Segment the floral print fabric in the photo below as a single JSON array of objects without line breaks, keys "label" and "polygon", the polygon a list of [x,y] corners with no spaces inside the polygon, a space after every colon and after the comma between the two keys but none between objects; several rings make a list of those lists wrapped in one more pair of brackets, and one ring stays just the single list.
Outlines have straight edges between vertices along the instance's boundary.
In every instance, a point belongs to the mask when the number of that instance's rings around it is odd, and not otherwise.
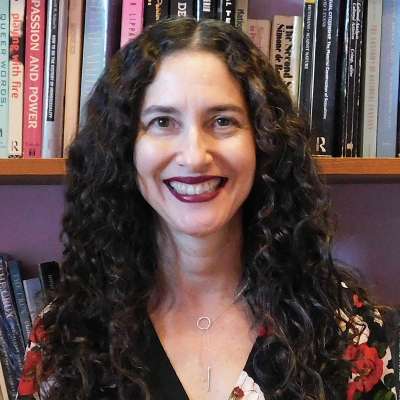
[{"label": "floral print fabric", "polygon": [[[396,400],[395,385],[395,379],[390,350],[386,338],[382,321],[378,312],[373,308],[365,304],[358,296],[354,294],[353,299],[355,310],[353,321],[357,327],[354,340],[346,349],[342,357],[351,363],[351,374],[348,378],[347,400]],[[35,323],[30,336],[30,342],[26,351],[24,367],[18,390],[17,400],[39,400],[41,368],[41,349],[40,344],[47,338],[43,328],[42,314]],[[259,386],[246,371],[242,371],[236,385],[233,389],[228,400],[266,400]],[[348,329],[347,323],[349,319],[343,313],[339,312],[339,328],[342,332],[355,333]],[[260,329],[260,336],[269,335],[266,329]]]}]

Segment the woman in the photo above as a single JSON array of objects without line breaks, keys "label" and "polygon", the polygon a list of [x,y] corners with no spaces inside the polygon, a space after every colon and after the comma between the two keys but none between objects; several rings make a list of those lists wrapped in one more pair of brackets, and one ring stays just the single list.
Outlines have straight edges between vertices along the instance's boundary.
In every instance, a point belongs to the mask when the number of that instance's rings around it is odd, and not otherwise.
[{"label": "woman", "polygon": [[65,245],[62,282],[56,299],[36,323],[20,389],[20,398],[33,398],[39,384],[45,399],[65,399],[340,399],[395,398],[390,356],[379,314],[370,306],[364,292],[355,285],[349,275],[333,264],[331,253],[332,228],[329,199],[310,155],[306,125],[296,114],[286,88],[261,53],[246,36],[220,21],[166,20],[151,27],[117,54],[101,77],[87,105],[87,120],[71,147],[68,164],[67,210],[63,222]]}]

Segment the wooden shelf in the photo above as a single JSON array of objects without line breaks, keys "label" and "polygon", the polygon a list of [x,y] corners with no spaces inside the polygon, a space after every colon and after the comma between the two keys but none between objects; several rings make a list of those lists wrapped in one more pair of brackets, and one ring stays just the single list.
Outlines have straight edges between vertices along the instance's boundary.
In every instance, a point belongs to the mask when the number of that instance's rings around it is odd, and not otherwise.
[{"label": "wooden shelf", "polygon": [[[391,181],[400,182],[400,158],[383,158],[379,159],[349,158],[318,158],[317,156],[316,160],[321,175],[325,176],[328,182],[371,182],[378,181],[389,182]],[[65,159],[0,159],[0,184],[62,184],[66,172]]]}]

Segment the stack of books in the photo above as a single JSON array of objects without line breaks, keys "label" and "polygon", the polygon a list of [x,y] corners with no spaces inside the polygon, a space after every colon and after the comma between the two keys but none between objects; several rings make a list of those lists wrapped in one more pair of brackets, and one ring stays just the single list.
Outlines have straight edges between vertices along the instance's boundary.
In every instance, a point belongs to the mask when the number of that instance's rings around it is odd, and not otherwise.
[{"label": "stack of books", "polygon": [[15,398],[24,360],[25,349],[28,344],[32,324],[43,307],[51,301],[54,291],[59,281],[59,266],[57,262],[53,261],[40,263],[38,269],[38,277],[27,279],[22,279],[21,268],[21,263],[7,254],[0,254],[0,396],[3,400]]}]

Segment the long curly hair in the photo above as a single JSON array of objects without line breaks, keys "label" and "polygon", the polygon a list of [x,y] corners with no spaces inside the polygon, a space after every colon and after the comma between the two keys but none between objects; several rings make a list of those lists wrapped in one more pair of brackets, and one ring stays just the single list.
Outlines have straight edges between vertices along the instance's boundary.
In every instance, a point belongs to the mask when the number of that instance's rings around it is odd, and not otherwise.
[{"label": "long curly hair", "polygon": [[133,154],[143,98],[147,87],[153,80],[164,57],[177,51],[187,49],[204,50],[220,56],[243,89],[255,135],[257,163],[254,186],[243,206],[244,266],[243,279],[247,284],[244,295],[256,322],[264,324],[272,334],[264,336],[254,358],[254,369],[261,388],[269,399],[343,399],[347,382],[342,371],[349,366],[341,358],[348,339],[338,329],[338,310],[350,317],[353,307],[347,292],[356,290],[349,274],[333,263],[331,247],[334,224],[330,214],[330,201],[326,187],[321,181],[309,148],[309,126],[298,115],[285,85],[262,54],[245,34],[222,22],[184,18],[164,20],[148,28],[114,56],[98,81],[86,106],[86,119],[69,150],[65,214],[63,220],[64,255],[61,283],[55,300],[44,320],[47,337],[44,347],[44,375],[52,377],[46,398],[54,400],[69,399],[152,399],[145,362],[148,324],[147,309],[157,275],[156,216],[138,190]]}]

